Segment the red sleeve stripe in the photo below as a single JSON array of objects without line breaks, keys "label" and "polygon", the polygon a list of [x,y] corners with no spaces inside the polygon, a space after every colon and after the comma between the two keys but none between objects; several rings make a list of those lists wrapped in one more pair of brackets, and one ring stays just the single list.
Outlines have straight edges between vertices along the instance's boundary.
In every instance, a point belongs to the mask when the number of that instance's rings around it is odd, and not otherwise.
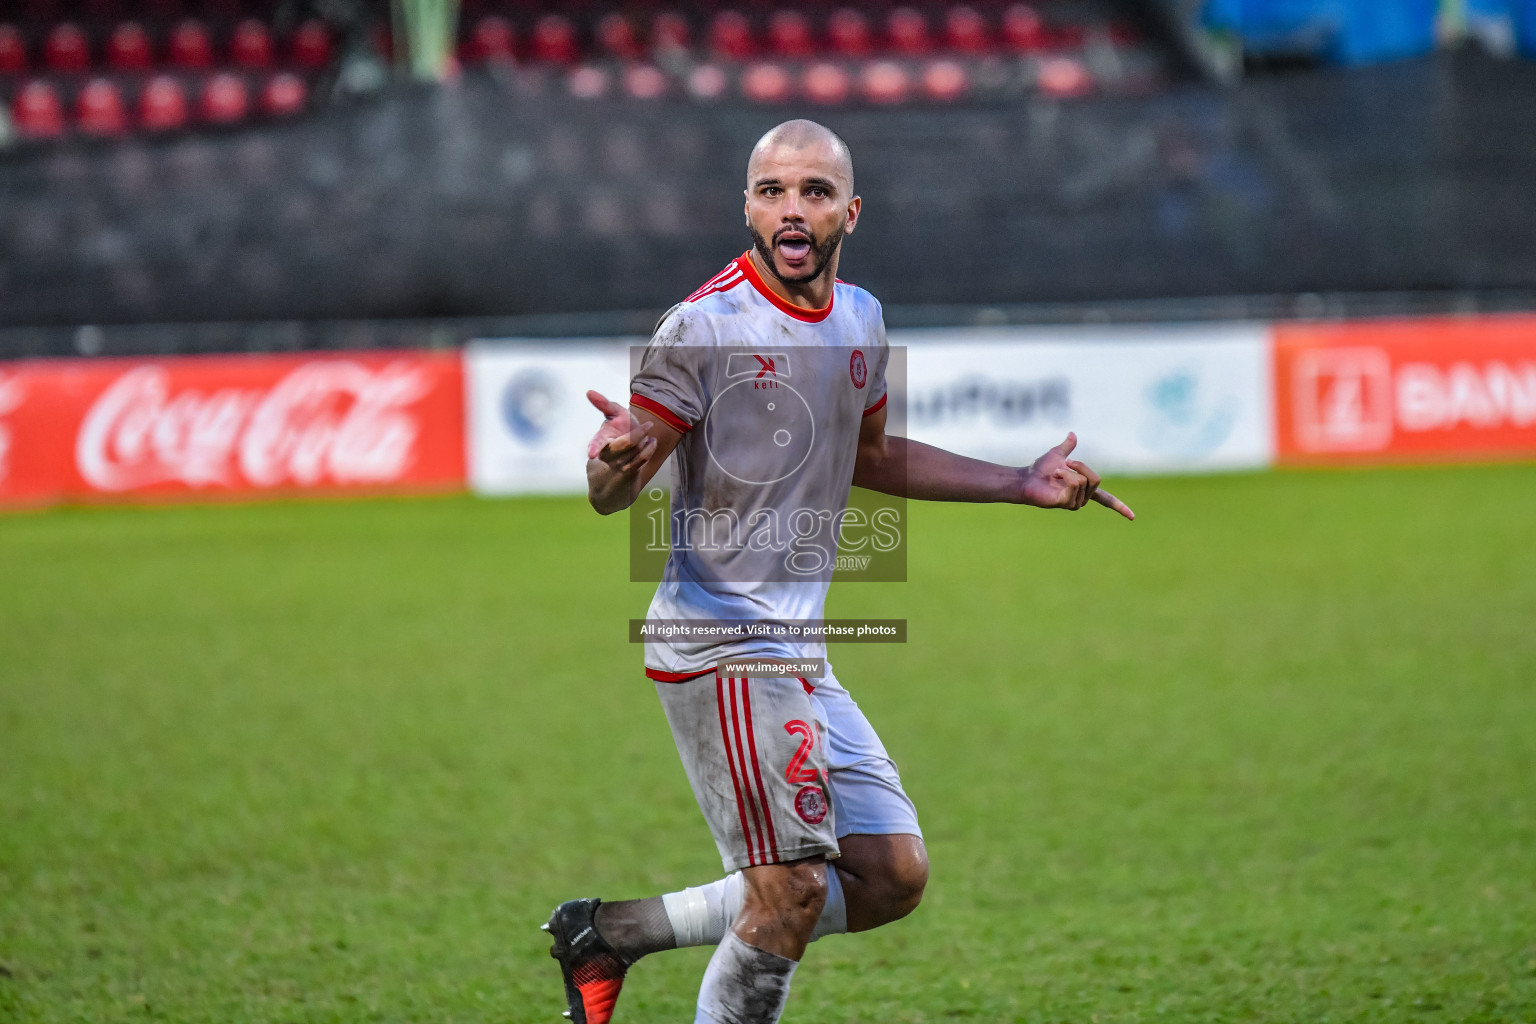
[{"label": "red sleeve stripe", "polygon": [[733,262],[690,295],[685,301],[694,302],[716,292],[727,291],[739,284],[745,279],[737,263]]},{"label": "red sleeve stripe", "polygon": [[643,395],[633,394],[631,398],[631,404],[654,414],[676,430],[687,432],[691,429],[691,425],[687,423],[670,410],[658,402]]},{"label": "red sleeve stripe", "polygon": [[868,416],[876,412],[885,406],[888,396],[888,392],[880,397],[874,404],[864,410],[863,415]]}]

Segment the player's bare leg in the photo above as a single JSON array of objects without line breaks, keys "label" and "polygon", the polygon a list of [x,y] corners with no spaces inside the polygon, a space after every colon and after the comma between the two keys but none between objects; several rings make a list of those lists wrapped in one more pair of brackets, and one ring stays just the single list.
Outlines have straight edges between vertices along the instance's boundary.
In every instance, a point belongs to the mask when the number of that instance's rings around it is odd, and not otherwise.
[{"label": "player's bare leg", "polygon": [[899,920],[914,911],[921,901],[928,878],[928,858],[922,837],[906,834],[880,835],[851,834],[840,838],[841,856],[834,862],[846,908],[846,932],[862,932]]}]

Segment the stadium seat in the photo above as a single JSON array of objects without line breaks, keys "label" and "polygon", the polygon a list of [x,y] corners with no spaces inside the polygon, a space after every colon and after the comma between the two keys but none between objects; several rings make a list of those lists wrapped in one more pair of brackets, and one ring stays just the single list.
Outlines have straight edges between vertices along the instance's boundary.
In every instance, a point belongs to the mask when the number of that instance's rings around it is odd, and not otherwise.
[{"label": "stadium seat", "polygon": [[64,73],[83,72],[89,69],[91,60],[89,41],[80,27],[71,22],[58,23],[49,33],[44,44],[44,65],[51,71]]},{"label": "stadium seat", "polygon": [[967,6],[957,6],[947,10],[945,16],[945,43],[951,49],[962,53],[975,54],[984,52],[989,48],[990,42],[986,21],[975,9]]},{"label": "stadium seat", "polygon": [[230,59],[238,66],[254,69],[264,69],[272,64],[272,46],[271,37],[266,25],[260,20],[249,18],[238,23],[233,32],[230,44]]},{"label": "stadium seat", "polygon": [[96,78],[88,82],[79,92],[76,102],[76,125],[83,134],[100,137],[120,136],[128,126],[122,95],[116,83],[106,78]]},{"label": "stadium seat", "polygon": [[912,7],[899,7],[891,12],[887,20],[887,33],[891,47],[900,53],[909,54],[920,54],[928,52],[930,45],[927,22],[922,13]]},{"label": "stadium seat", "polygon": [[907,99],[909,88],[908,75],[901,65],[890,61],[874,61],[865,65],[860,76],[860,90],[869,102],[886,105],[900,103]]},{"label": "stadium seat", "polygon": [[792,91],[792,81],[786,70],[776,63],[765,62],[752,65],[743,74],[741,80],[741,91],[746,98],[755,102],[774,103],[785,101],[790,98]]},{"label": "stadium seat", "polygon": [[138,122],[141,127],[152,132],[165,131],[178,129],[186,125],[188,112],[185,92],[181,84],[175,77],[168,75],[158,75],[148,81],[140,92],[138,106]]},{"label": "stadium seat", "polygon": [[607,94],[610,83],[610,75],[604,69],[588,65],[579,67],[572,71],[567,80],[567,88],[572,96],[579,99],[590,100],[600,99]]},{"label": "stadium seat", "polygon": [[851,77],[844,68],[834,63],[823,62],[812,65],[803,76],[802,91],[807,100],[821,104],[841,104],[848,99],[852,85]]},{"label": "stadium seat", "polygon": [[969,78],[963,66],[955,61],[944,60],[930,62],[923,70],[921,83],[924,95],[929,99],[945,102],[956,100],[965,94],[969,88]]},{"label": "stadium seat", "polygon": [[170,63],[175,67],[188,70],[199,70],[211,68],[214,63],[214,53],[210,35],[207,26],[199,20],[188,18],[177,23],[172,30],[167,44],[167,55]]},{"label": "stadium seat", "polygon": [[471,35],[469,55],[478,60],[496,62],[512,61],[515,57],[516,36],[512,23],[506,18],[496,15],[487,15],[477,21]]},{"label": "stadium seat", "polygon": [[729,78],[721,67],[714,64],[704,63],[696,66],[688,73],[687,86],[689,94],[698,100],[716,100],[724,95],[729,86]]},{"label": "stadium seat", "polygon": [[231,73],[218,73],[208,78],[204,83],[201,97],[200,112],[204,120],[211,124],[222,125],[232,124],[243,119],[247,113],[248,103],[247,87],[243,79]]},{"label": "stadium seat", "polygon": [[302,23],[295,32],[291,45],[291,56],[293,63],[304,69],[317,70],[326,66],[331,58],[331,41],[329,32],[324,23],[316,19],[309,19]]},{"label": "stadium seat", "polygon": [[1003,24],[1003,36],[1008,46],[1016,52],[1025,53],[1034,53],[1045,49],[1048,44],[1048,34],[1042,18],[1033,8],[1025,4],[1017,4],[1008,8],[1004,15]]},{"label": "stadium seat", "polygon": [[1053,57],[1042,64],[1039,71],[1037,83],[1042,92],[1055,97],[1073,97],[1085,95],[1093,90],[1094,84],[1092,76],[1080,62],[1070,57]]},{"label": "stadium seat", "polygon": [[534,28],[532,42],[533,55],[535,59],[553,63],[568,64],[575,61],[579,54],[575,26],[569,19],[557,14],[548,14],[539,19]]},{"label": "stadium seat", "polygon": [[154,62],[151,40],[143,25],[135,21],[123,21],[116,26],[109,37],[106,49],[106,58],[108,66],[117,71],[133,72],[149,70]]},{"label": "stadium seat", "polygon": [[634,60],[641,56],[642,48],[633,24],[623,13],[611,12],[599,20],[596,30],[596,36],[599,47],[606,55],[623,60]]},{"label": "stadium seat", "polygon": [[651,38],[653,49],[661,54],[686,52],[690,44],[691,32],[687,18],[676,12],[668,11],[657,14],[652,24]]},{"label": "stadium seat", "polygon": [[755,49],[750,23],[743,15],[734,11],[725,11],[716,15],[710,26],[710,49],[720,58],[731,60],[741,60],[750,57]]},{"label": "stadium seat", "polygon": [[270,78],[263,87],[260,99],[262,112],[267,115],[277,117],[285,117],[295,115],[304,109],[307,99],[307,88],[302,78],[290,73],[280,73]]},{"label": "stadium seat", "polygon": [[60,137],[65,131],[65,122],[62,102],[54,85],[41,81],[34,81],[28,83],[19,90],[13,100],[12,117],[17,130],[24,136],[37,139]]},{"label": "stadium seat", "polygon": [[814,40],[810,22],[804,14],[793,10],[779,10],[771,16],[768,26],[768,48],[777,56],[794,58],[808,56],[813,50]]},{"label": "stadium seat", "polygon": [[7,24],[0,24],[0,74],[23,74],[28,68],[28,56],[25,38],[15,26]]},{"label": "stadium seat", "polygon": [[834,51],[847,56],[863,56],[871,51],[871,35],[868,20],[862,12],[852,8],[841,8],[833,12],[828,23],[828,36]]},{"label": "stadium seat", "polygon": [[657,67],[647,64],[635,64],[625,70],[623,80],[625,93],[634,99],[651,100],[664,96],[668,88],[668,77]]}]

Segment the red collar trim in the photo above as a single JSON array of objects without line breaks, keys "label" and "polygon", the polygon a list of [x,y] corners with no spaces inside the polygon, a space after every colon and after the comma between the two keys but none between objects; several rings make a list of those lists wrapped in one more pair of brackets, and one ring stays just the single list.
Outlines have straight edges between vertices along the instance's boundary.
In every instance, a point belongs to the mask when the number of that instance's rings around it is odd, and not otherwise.
[{"label": "red collar trim", "polygon": [[761,295],[782,312],[803,322],[816,323],[824,321],[832,311],[835,299],[835,290],[827,305],[819,309],[807,309],[791,304],[769,288],[758,273],[749,250],[735,261],[747,279]]}]

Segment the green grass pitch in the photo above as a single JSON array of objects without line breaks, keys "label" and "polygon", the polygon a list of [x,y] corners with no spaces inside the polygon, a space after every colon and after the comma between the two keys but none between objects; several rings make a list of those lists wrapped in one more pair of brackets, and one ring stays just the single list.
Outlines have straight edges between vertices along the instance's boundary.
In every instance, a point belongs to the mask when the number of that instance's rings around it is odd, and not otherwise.
[{"label": "green grass pitch", "polygon": [[[828,938],[806,956],[787,1022],[1536,1021],[1536,466],[1127,480],[1115,488],[1142,514],[1132,525],[1095,506],[1075,515],[1002,507],[913,507],[909,583],[835,588],[829,613],[909,618],[910,644],[835,647],[834,662],[897,758],[926,825],[934,869],[927,900],[912,918],[872,934]],[[559,979],[537,926],[560,898],[641,896],[718,877],[720,869],[624,622],[643,611],[650,588],[625,582],[625,523],[597,518],[577,500],[446,499],[63,511],[0,516],[0,1022],[559,1021]],[[620,1023],[688,1021],[707,950],[658,955],[636,967],[620,1005]]]}]

